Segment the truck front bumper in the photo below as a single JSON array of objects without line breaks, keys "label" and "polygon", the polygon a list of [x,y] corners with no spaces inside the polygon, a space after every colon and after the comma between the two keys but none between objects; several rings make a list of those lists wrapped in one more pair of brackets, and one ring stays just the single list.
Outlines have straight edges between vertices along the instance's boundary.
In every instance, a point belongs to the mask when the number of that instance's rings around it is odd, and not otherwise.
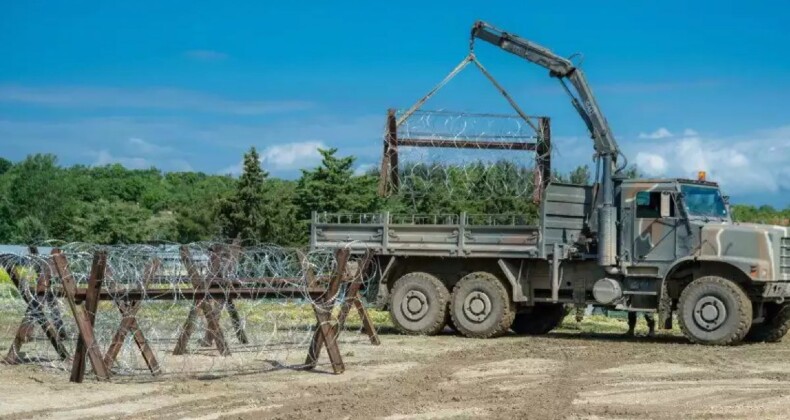
[{"label": "truck front bumper", "polygon": [[770,282],[765,284],[765,287],[763,291],[763,298],[790,298],[790,282]]}]

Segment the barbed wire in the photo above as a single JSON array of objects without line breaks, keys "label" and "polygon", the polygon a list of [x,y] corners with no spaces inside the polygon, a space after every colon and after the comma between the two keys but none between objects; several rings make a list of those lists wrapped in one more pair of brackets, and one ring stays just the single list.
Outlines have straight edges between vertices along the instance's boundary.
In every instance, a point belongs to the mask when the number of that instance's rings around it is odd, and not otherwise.
[{"label": "barbed wire", "polygon": [[[94,258],[99,251],[106,253],[106,268],[101,289],[103,293],[96,312],[94,328],[97,345],[103,355],[111,347],[122,323],[130,326],[129,313],[118,310],[121,305],[135,306],[132,323],[109,368],[116,375],[133,377],[150,369],[139,348],[138,333],[143,336],[158,362],[160,373],[171,375],[196,374],[217,374],[275,369],[302,365],[316,327],[312,304],[324,297],[317,291],[326,290],[328,281],[339,265],[333,250],[306,250],[265,244],[240,246],[221,242],[200,242],[184,245],[136,245],[102,246],[86,243],[56,243],[67,260],[67,268],[78,288],[87,288]],[[19,253],[0,255],[0,265],[13,281],[0,284],[0,349],[8,352],[7,361],[34,363],[52,369],[70,369],[71,358],[63,358],[42,326],[43,321],[49,322],[68,355],[73,355],[79,334],[75,319],[64,296],[64,284],[46,247],[38,247],[41,254]],[[207,316],[194,316],[194,329],[184,344],[184,354],[174,354],[188,324],[187,319],[196,306],[193,290],[202,288],[214,291],[210,301],[217,315],[228,351],[224,356],[217,350],[215,330],[209,328]],[[366,259],[370,264],[360,273],[363,255],[353,253],[346,267],[346,277],[362,282],[362,291],[371,290],[376,261]],[[353,310],[347,323],[336,329],[341,345],[368,339],[358,333],[363,326]],[[335,297],[335,311],[353,297],[345,295],[350,283],[345,281]],[[192,267],[198,276],[190,276]],[[247,294],[238,299],[240,290]]]},{"label": "barbed wire", "polygon": [[396,138],[396,151],[385,151],[384,160],[388,159],[387,153],[397,153],[396,168],[387,168],[394,172],[387,177],[388,191],[396,191],[403,196],[415,200],[438,194],[450,197],[493,197],[514,199],[532,196],[541,179],[536,162],[549,160],[550,154],[549,140],[544,133],[534,130],[538,123],[527,121],[520,115],[487,114],[444,111],[415,110],[405,118],[399,118],[394,137],[389,130],[385,134],[385,143],[389,135]]}]

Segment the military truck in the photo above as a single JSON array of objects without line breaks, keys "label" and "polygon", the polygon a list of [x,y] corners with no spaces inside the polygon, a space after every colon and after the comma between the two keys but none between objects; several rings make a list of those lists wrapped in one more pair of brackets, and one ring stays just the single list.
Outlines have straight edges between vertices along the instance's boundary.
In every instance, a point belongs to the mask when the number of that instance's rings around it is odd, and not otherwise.
[{"label": "military truck", "polygon": [[790,296],[790,235],[787,227],[734,223],[718,184],[701,179],[627,179],[623,174],[622,155],[581,69],[542,46],[479,21],[472,28],[472,43],[479,38],[549,70],[560,82],[592,135],[600,176],[592,186],[548,182],[541,194],[539,222],[531,225],[518,216],[473,214],[408,216],[387,213],[367,215],[313,214],[310,245],[315,248],[347,246],[358,252],[373,250],[377,263],[377,300],[389,309],[394,324],[405,333],[434,335],[448,325],[467,337],[488,338],[510,331],[525,334],[544,334],[561,324],[567,305],[598,305],[625,311],[659,312],[659,326],[671,328],[674,312],[684,335],[694,343],[729,346],[744,340],[778,342],[790,328],[790,305],[784,301]]}]

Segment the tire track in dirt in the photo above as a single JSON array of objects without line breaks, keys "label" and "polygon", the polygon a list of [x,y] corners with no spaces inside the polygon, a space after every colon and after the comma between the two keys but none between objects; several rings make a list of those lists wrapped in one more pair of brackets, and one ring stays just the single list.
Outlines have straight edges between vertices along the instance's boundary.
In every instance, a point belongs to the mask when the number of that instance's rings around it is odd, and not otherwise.
[{"label": "tire track in dirt", "polygon": [[[573,413],[573,403],[583,386],[578,379],[586,372],[608,367],[614,363],[606,354],[596,356],[576,346],[558,346],[554,339],[513,337],[497,340],[477,341],[467,349],[447,351],[434,357],[420,366],[411,368],[389,378],[385,383],[364,381],[345,384],[340,389],[317,396],[309,405],[302,401],[285,401],[281,407],[266,411],[266,417],[287,419],[315,416],[362,418],[388,417],[397,418],[414,418],[449,415],[490,416],[500,417],[506,415],[551,418],[564,417]],[[250,412],[242,417],[255,418],[258,413]],[[529,366],[523,361],[534,361],[533,370]],[[520,374],[519,369],[532,370],[527,374]]]}]

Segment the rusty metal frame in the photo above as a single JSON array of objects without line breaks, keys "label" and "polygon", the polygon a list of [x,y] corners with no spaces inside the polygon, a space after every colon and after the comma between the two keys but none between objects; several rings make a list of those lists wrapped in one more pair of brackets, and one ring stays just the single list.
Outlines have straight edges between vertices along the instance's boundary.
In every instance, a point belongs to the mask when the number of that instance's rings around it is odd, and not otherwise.
[{"label": "rusty metal frame", "polygon": [[397,130],[398,126],[395,109],[389,109],[387,117],[386,132],[384,137],[383,154],[380,170],[378,192],[380,196],[385,197],[397,192],[401,183],[398,171],[399,161],[399,147],[451,148],[464,149],[504,150],[521,151],[535,151],[535,164],[536,186],[533,201],[539,202],[543,191],[551,178],[551,134],[549,117],[535,117],[538,121],[537,142],[513,142],[473,140],[472,139],[460,140],[439,139],[435,140],[408,138],[398,138]]},{"label": "rusty metal frame", "polygon": [[76,283],[69,269],[65,255],[61,252],[57,252],[53,256],[55,267],[62,282],[64,294],[75,320],[79,333],[74,356],[70,381],[79,383],[83,381],[86,364],[86,356],[90,359],[93,370],[99,380],[107,380],[110,376],[109,370],[106,366],[94,336],[94,327],[96,312],[98,308],[99,294],[104,276],[108,254],[100,250],[94,256],[84,300],[82,304],[78,304],[76,298],[77,290]]},{"label": "rusty metal frame", "polygon": [[[504,88],[477,59],[471,51],[440,83],[397,118],[395,109],[388,110],[379,180],[378,195],[386,197],[398,191],[401,183],[398,172],[399,160],[398,147],[422,147],[525,151],[535,151],[535,174],[537,181],[533,200],[539,202],[543,192],[551,177],[551,146],[550,119],[546,117],[531,117],[525,114]],[[471,139],[459,140],[440,139],[432,140],[413,138],[398,138],[397,128],[405,122],[433,96],[466,67],[469,63],[473,63],[507,101],[513,109],[536,133],[537,142],[511,142],[499,141],[495,142]],[[537,126],[532,120],[537,120]]]}]

